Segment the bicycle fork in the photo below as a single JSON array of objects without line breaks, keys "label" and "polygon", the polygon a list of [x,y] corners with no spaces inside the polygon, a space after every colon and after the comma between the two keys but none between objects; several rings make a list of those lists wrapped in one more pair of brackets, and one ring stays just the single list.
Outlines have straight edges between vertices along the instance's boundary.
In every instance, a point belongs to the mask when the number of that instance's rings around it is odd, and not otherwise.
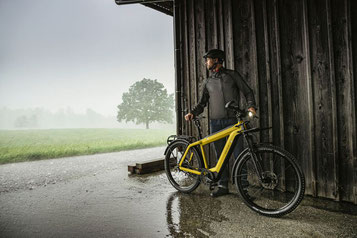
[{"label": "bicycle fork", "polygon": [[262,183],[264,178],[263,179],[262,173],[263,175],[263,169],[259,160],[254,150],[254,146],[252,142],[252,139],[247,134],[243,133],[244,138],[246,141],[248,145],[248,151],[251,157],[253,162],[254,168],[258,176],[260,182]]}]

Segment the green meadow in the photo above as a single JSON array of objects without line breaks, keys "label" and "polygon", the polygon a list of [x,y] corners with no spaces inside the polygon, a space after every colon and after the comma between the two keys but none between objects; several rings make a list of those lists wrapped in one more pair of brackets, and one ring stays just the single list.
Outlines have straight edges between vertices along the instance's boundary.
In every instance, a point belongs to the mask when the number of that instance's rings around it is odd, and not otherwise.
[{"label": "green meadow", "polygon": [[86,155],[98,153],[113,152],[160,146],[165,145],[167,137],[172,134],[175,134],[174,130],[147,129],[49,129],[47,130],[0,130],[0,164],[44,159],[82,155]]}]

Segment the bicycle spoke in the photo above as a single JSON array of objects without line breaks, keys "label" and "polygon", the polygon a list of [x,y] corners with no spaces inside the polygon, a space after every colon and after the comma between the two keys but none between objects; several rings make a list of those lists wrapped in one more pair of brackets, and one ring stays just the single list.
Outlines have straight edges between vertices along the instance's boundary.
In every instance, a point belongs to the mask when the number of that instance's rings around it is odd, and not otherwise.
[{"label": "bicycle spoke", "polygon": [[276,168],[276,161],[278,160],[276,156],[273,160],[273,169]]},{"label": "bicycle spoke", "polygon": [[240,177],[248,176],[248,174],[241,174],[237,176],[233,176],[233,178]]},{"label": "bicycle spoke", "polygon": [[[290,164],[287,168],[286,167],[284,173],[289,167],[293,166]],[[279,178],[281,177],[281,173],[276,176]]]},{"label": "bicycle spoke", "polygon": [[259,191],[260,196],[262,192],[264,188],[265,187],[260,187],[260,189],[253,194],[252,197],[258,197],[256,195]]}]

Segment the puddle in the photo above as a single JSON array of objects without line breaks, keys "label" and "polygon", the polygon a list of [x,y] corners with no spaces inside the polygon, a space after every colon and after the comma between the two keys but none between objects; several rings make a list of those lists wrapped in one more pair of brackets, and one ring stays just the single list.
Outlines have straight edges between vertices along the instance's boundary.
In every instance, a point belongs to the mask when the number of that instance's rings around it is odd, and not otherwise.
[{"label": "puddle", "polygon": [[166,207],[167,208],[166,217],[167,227],[171,237],[209,237],[217,234],[210,228],[211,222],[219,222],[227,220],[227,218],[219,214],[221,207],[221,201],[212,199],[206,194],[198,193],[186,194],[175,192],[168,197]]}]

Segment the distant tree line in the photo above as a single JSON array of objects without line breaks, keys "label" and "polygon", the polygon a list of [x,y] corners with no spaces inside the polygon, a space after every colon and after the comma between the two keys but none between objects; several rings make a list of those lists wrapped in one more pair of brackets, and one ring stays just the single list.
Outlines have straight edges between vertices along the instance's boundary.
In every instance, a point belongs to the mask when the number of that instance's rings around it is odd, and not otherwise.
[{"label": "distant tree line", "polygon": [[28,109],[11,109],[4,107],[0,109],[0,129],[20,129],[63,128],[91,128],[112,127],[116,127],[117,124],[115,116],[104,116],[98,113],[91,109],[87,109],[85,113],[81,114],[73,112],[71,108],[62,109],[55,112],[50,111],[42,108]]}]

